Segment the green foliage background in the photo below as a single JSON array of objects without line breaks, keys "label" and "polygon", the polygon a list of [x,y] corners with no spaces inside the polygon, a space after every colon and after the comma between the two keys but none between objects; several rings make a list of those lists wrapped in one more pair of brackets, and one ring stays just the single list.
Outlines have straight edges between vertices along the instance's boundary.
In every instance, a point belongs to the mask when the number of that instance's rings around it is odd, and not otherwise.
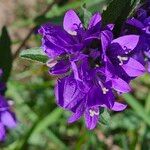
[{"label": "green foliage background", "polygon": [[[14,60],[11,75],[7,83],[8,89],[7,87],[6,96],[14,101],[14,105],[12,109],[16,111],[19,126],[8,133],[8,138],[5,143],[0,143],[0,150],[57,150],[57,149],[64,150],[103,150],[107,149],[112,150],[139,150],[141,149],[146,150],[150,149],[150,75],[147,74],[142,77],[137,79],[132,83],[133,91],[129,94],[118,97],[118,100],[128,102],[128,108],[126,111],[119,113],[115,113],[111,112],[111,118],[105,113],[106,120],[101,120],[106,124],[99,123],[98,127],[93,131],[89,131],[85,128],[83,120],[80,121],[71,125],[67,124],[67,117],[69,116],[69,112],[64,111],[56,106],[53,89],[54,90],[55,78],[48,75],[48,69],[44,64],[16,57],[17,53],[12,59],[10,52],[10,47],[11,41],[5,26],[1,32],[0,51],[0,65],[6,64],[0,67],[8,68],[6,71],[9,76],[11,65],[11,61]],[[45,5],[52,7],[45,13],[43,13],[34,17],[26,16],[20,15],[18,24],[14,23],[12,26],[19,28],[26,27],[31,27],[31,31],[43,23],[49,21],[55,23],[62,24],[63,15],[65,11],[72,8],[77,10],[82,17],[81,5],[85,2],[87,8],[93,13],[98,11],[102,12],[110,2],[107,10],[103,12],[104,24],[110,22],[116,23],[115,33],[119,32],[120,23],[124,21],[125,18],[131,14],[135,7],[139,2],[139,0],[111,0],[113,1],[105,0],[84,0],[86,1],[78,0],[62,0],[60,2],[49,0],[45,0]],[[46,58],[40,53],[38,48],[22,51],[21,56],[26,58],[33,59],[37,61],[45,62],[47,58]],[[34,42],[36,46],[40,46],[40,36],[35,34],[33,33],[18,50],[29,48],[32,48],[26,46],[29,41]],[[12,41],[12,46],[16,44],[22,45],[22,40]],[[5,82],[8,76],[4,77]],[[3,59],[5,55],[7,59]],[[37,3],[37,7],[40,8],[40,7]]]}]

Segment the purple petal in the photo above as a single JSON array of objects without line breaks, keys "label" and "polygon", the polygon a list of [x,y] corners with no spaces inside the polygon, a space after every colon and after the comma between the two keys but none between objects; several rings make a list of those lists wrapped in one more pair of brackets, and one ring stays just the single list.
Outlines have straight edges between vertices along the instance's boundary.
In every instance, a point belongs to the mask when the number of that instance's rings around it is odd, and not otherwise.
[{"label": "purple petal", "polygon": [[52,23],[49,23],[42,25],[39,31],[40,31],[40,35],[41,33],[44,38],[46,37],[51,43],[52,43],[57,46],[61,47],[65,45],[72,44],[73,44],[73,40],[72,36],[69,35],[63,28],[63,27],[51,24]]},{"label": "purple petal", "polygon": [[93,34],[88,35],[84,40],[84,44],[86,45],[90,45],[90,43],[94,40],[99,40],[100,41],[101,40],[100,33],[98,31],[97,33],[92,35]]},{"label": "purple petal", "polygon": [[4,141],[6,137],[5,129],[4,125],[0,122],[0,141]]},{"label": "purple petal", "polygon": [[114,105],[111,110],[116,111],[124,111],[122,110],[126,109],[127,105],[117,102],[115,102]]},{"label": "purple petal", "polygon": [[115,25],[113,24],[107,24],[106,28],[107,28],[112,31],[113,30]]},{"label": "purple petal", "polygon": [[130,91],[131,89],[128,83],[123,80],[120,78],[115,78],[117,79],[112,79],[112,88],[113,88],[117,91],[119,92],[126,93]]},{"label": "purple petal", "polygon": [[79,74],[82,72],[79,71],[76,63],[72,61],[71,64],[74,74],[75,79],[81,81],[82,81],[82,75]]},{"label": "purple petal", "polygon": [[49,23],[42,25],[40,29],[39,28],[39,33],[43,36],[42,41],[42,47],[44,50],[44,51],[48,56],[53,57],[59,56],[59,55],[64,53],[69,50],[71,49],[69,48],[68,50],[68,47],[73,45],[74,43],[74,41],[72,37],[65,31],[64,30],[61,26],[57,26]]},{"label": "purple petal", "polygon": [[68,123],[72,123],[80,119],[82,116],[84,112],[85,108],[85,104],[83,101],[77,109],[76,112],[72,114],[73,115],[69,117],[68,122]]},{"label": "purple petal", "polygon": [[128,19],[126,23],[133,26],[141,29],[145,27],[144,26],[143,23],[138,20],[134,18],[130,18],[132,19]]},{"label": "purple petal", "polygon": [[70,34],[72,35],[76,35],[77,34],[76,30],[80,27],[82,27],[82,24],[79,18],[76,13],[72,10],[68,10],[70,11],[67,11],[64,17],[63,26],[66,31]]},{"label": "purple petal", "polygon": [[62,107],[64,106],[64,99],[63,95],[64,91],[64,87],[66,78],[64,78],[59,80],[58,80],[56,85],[55,88],[55,95],[57,104]]},{"label": "purple petal", "polygon": [[4,110],[8,110],[9,106],[6,99],[4,99],[6,98],[0,95],[0,111],[2,108],[2,112]]},{"label": "purple petal", "polygon": [[99,118],[99,107],[92,107],[94,108],[86,109],[85,113],[85,117],[84,115],[85,119],[85,122],[86,126],[89,130],[93,130],[96,126],[98,122]]},{"label": "purple petal", "polygon": [[105,30],[101,32],[101,42],[103,51],[106,51],[107,48],[111,42],[113,38],[112,32],[107,30]]},{"label": "purple petal", "polygon": [[15,119],[13,115],[14,114],[9,113],[11,112],[5,111],[1,113],[1,122],[6,126],[9,128],[15,128],[17,124]]},{"label": "purple petal", "polygon": [[104,96],[102,92],[101,88],[97,87],[98,86],[93,86],[89,91],[88,93],[87,104],[88,107],[99,106],[103,104],[104,102]]},{"label": "purple petal", "polygon": [[0,91],[1,91],[5,90],[6,86],[5,83],[0,83]]},{"label": "purple petal", "polygon": [[132,58],[130,58],[127,63],[122,65],[122,67],[127,74],[131,77],[134,77],[142,75],[145,73],[145,67],[140,63],[134,59]]},{"label": "purple petal", "polygon": [[50,68],[49,73],[53,75],[56,75],[63,74],[69,71],[70,67],[70,62],[67,60],[63,60],[61,61],[60,61],[54,65],[54,66]]},{"label": "purple petal", "polygon": [[76,61],[72,61],[71,64],[75,79],[81,81],[83,81],[84,77],[85,79],[87,75],[89,70],[89,66],[87,58],[83,58],[80,60]]},{"label": "purple petal", "polygon": [[71,40],[71,37],[66,33],[65,33],[62,31],[61,30],[59,31],[56,30],[57,33],[54,33],[46,35],[47,40],[53,44],[54,45],[60,48],[61,49],[67,49],[67,47],[71,46],[75,43]]},{"label": "purple petal", "polygon": [[101,87],[95,86],[94,86],[89,90],[87,100],[87,106],[90,107],[96,106],[100,106],[105,104],[108,108],[111,108],[113,106],[114,102],[114,96],[111,90],[111,89],[106,86],[104,87],[108,90],[107,93],[104,94]]},{"label": "purple petal", "polygon": [[92,28],[93,27],[97,24],[101,22],[102,17],[101,17],[100,13],[95,13],[91,18],[89,22],[88,28]]},{"label": "purple petal", "polygon": [[65,53],[65,50],[63,49],[61,49],[57,46],[48,41],[48,39],[47,38],[43,38],[42,41],[42,48],[44,52],[49,56],[47,57],[54,58],[58,56],[60,56],[60,55]]},{"label": "purple petal", "polygon": [[139,36],[137,35],[126,35],[124,36],[123,36],[113,40],[112,43],[117,43],[123,48],[121,49],[127,50],[125,49],[134,50],[137,45],[139,41]]},{"label": "purple petal", "polygon": [[78,85],[77,87],[77,83],[73,77],[67,77],[65,78],[64,78],[58,81],[58,82],[55,89],[56,100],[59,106],[60,105],[62,107],[66,109],[71,109],[77,105],[85,96],[85,94],[79,90]]},{"label": "purple petal", "polygon": [[148,69],[147,69],[150,74],[150,62],[148,62]]},{"label": "purple petal", "polygon": [[80,91],[87,94],[89,91],[91,87],[91,83],[85,82],[87,81],[83,82],[77,81],[78,87]]}]

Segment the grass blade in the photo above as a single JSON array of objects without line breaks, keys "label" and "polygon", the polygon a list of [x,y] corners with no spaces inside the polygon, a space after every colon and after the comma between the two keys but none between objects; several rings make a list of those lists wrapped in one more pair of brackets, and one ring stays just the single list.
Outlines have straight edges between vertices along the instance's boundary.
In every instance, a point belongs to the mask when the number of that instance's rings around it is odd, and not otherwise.
[{"label": "grass blade", "polygon": [[143,120],[146,124],[150,126],[150,115],[149,117],[148,112],[147,114],[145,110],[143,106],[142,108],[142,106],[133,96],[129,94],[126,94],[122,97],[124,97],[126,101],[133,109],[140,118],[141,116],[141,120],[142,118]]}]

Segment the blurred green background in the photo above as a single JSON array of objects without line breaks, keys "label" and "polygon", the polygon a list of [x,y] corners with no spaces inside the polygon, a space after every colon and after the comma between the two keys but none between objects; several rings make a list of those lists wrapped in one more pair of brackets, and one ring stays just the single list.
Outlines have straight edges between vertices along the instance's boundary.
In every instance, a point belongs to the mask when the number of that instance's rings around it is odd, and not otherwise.
[{"label": "blurred green background", "polygon": [[0,0],[0,30],[5,24],[9,32],[12,43],[12,51],[15,56],[14,58],[13,67],[8,83],[8,89],[6,94],[8,98],[13,100],[14,102],[13,108],[16,112],[19,123],[17,128],[9,131],[8,138],[5,143],[0,143],[0,150],[58,150],[56,149],[65,150],[129,150],[150,150],[150,75],[147,74],[144,76],[135,80],[132,84],[133,89],[130,94],[118,97],[119,100],[128,102],[128,108],[124,112],[116,113],[111,112],[111,116],[106,114],[106,119],[102,120],[105,124],[100,123],[94,131],[88,131],[85,127],[83,120],[70,125],[67,123],[67,119],[70,113],[62,110],[56,106],[53,90],[55,82],[55,78],[48,76],[48,69],[45,65],[38,63],[22,59],[18,57],[18,52],[23,49],[40,46],[41,42],[40,41],[41,37],[35,33],[33,29],[37,28],[41,24],[48,21],[55,23],[62,24],[62,21],[65,11],[72,8],[80,12],[81,8],[80,6],[85,2],[87,7],[92,13],[104,10],[109,2],[109,0],[53,0]]}]

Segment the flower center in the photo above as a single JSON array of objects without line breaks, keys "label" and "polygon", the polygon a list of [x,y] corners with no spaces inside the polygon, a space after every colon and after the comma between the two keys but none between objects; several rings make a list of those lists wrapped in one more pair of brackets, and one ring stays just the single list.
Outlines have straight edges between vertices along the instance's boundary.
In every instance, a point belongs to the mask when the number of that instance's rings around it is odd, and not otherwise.
[{"label": "flower center", "polygon": [[117,57],[119,60],[120,61],[119,65],[123,65],[123,62],[128,60],[128,57],[123,57],[118,55]]},{"label": "flower center", "polygon": [[96,112],[95,110],[90,109],[89,112],[91,117],[94,117],[92,116],[97,115],[98,117],[99,113],[100,112]]},{"label": "flower center", "polygon": [[102,88],[103,94],[108,94],[106,93],[110,90],[104,87]]},{"label": "flower center", "polygon": [[106,87],[105,88],[102,82],[100,81],[98,81],[99,84],[102,90],[103,94],[108,94],[106,93],[110,90],[108,89]]}]

